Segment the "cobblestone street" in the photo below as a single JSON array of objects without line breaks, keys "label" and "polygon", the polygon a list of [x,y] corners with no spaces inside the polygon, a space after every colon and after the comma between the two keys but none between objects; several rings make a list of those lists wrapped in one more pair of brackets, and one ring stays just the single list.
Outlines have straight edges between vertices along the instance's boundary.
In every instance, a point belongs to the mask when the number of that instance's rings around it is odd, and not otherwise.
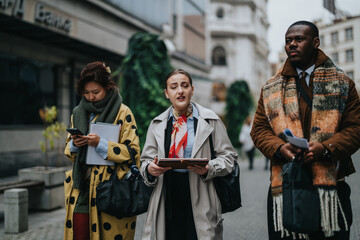
[{"label": "cobblestone street", "polygon": [[[269,172],[264,170],[265,162],[264,157],[259,157],[255,159],[254,169],[252,171],[248,170],[247,162],[243,159],[239,160],[241,171],[241,186],[243,207],[236,211],[224,215],[224,239],[227,240],[239,239],[244,240],[267,240],[266,207],[266,199],[269,183]],[[4,234],[4,223],[0,221],[0,239],[5,240],[15,239],[28,240],[58,240],[63,239],[63,230],[65,214],[64,208],[49,212],[29,212],[29,231],[19,234]],[[351,197],[353,212],[353,224],[351,228],[351,240],[360,240],[360,176],[358,172],[346,179],[350,186],[352,191]],[[144,223],[145,214],[138,216],[137,229],[135,239],[140,240],[142,228]],[[360,171],[360,150],[353,157],[354,163],[357,170]]]}]

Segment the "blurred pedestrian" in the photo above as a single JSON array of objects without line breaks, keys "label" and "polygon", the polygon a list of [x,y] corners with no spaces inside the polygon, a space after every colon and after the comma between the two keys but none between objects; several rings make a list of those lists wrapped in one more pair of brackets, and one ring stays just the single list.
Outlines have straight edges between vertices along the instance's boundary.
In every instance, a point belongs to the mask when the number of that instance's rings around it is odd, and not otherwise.
[{"label": "blurred pedestrian", "polygon": [[[139,160],[140,150],[136,124],[134,117],[130,109],[123,103],[116,84],[112,81],[109,68],[102,62],[93,62],[86,65],[82,70],[76,88],[78,94],[82,97],[80,103],[74,109],[71,118],[71,126],[79,129],[84,135],[69,135],[67,141],[65,152],[66,156],[73,162],[73,169],[67,172],[65,183],[66,218],[64,235],[64,239],[73,239],[77,240],[94,239],[133,239],[135,233],[136,217],[122,218],[117,218],[103,212],[98,212],[95,201],[96,197],[96,188],[99,183],[109,179],[116,166],[118,179],[122,179],[129,170],[129,167],[132,162],[128,148],[129,147],[133,149],[133,153],[138,167],[140,162]],[[121,128],[118,142],[109,141],[93,133],[89,133],[89,126],[90,122],[103,122],[113,124],[120,124]],[[86,165],[86,156],[88,146],[95,147],[95,151],[104,159],[114,162],[115,166],[95,165]]]},{"label": "blurred pedestrian", "polygon": [[269,166],[269,163],[270,159],[266,157],[265,158],[265,165],[264,170],[268,170]]},{"label": "blurred pedestrian", "polygon": [[[214,187],[213,178],[231,173],[234,167],[234,163],[237,159],[237,154],[230,142],[224,125],[220,119],[214,112],[190,101],[194,90],[191,77],[188,73],[180,69],[175,69],[165,79],[165,95],[173,105],[153,120],[150,125],[147,133],[146,142],[141,157],[141,172],[147,184],[155,187],[150,202],[142,239],[150,239],[152,234],[158,239],[184,240],[207,239],[223,239],[223,228],[221,212],[221,205]],[[167,167],[161,167],[156,164],[156,159],[165,157],[176,158],[207,158],[210,162],[205,166],[193,166],[186,169],[171,169]],[[211,160],[210,136],[213,140],[213,146],[217,157]]]},{"label": "blurred pedestrian", "polygon": [[[298,239],[303,236],[299,233],[289,233],[282,225],[282,208],[286,205],[282,203],[282,167],[286,162],[295,160],[303,150],[285,141],[283,131],[288,127],[296,137],[306,138],[309,142],[309,149],[302,153],[303,166],[302,171],[309,168],[308,173],[313,177],[312,182],[318,191],[321,212],[318,232],[312,233],[307,236],[310,240],[332,239],[341,240],[348,240],[352,221],[352,215],[349,185],[345,182],[344,177],[355,172],[350,156],[360,147],[360,103],[354,82],[340,69],[318,48],[320,44],[318,29],[312,22],[300,21],[292,24],[288,29],[285,35],[285,48],[288,58],[280,71],[263,86],[251,133],[252,137],[257,148],[262,151],[265,156],[271,159],[271,185],[268,198],[268,223],[269,239]],[[312,211],[307,213],[313,215]]]},{"label": "blurred pedestrian", "polygon": [[242,126],[241,131],[239,135],[239,141],[242,145],[242,149],[245,151],[249,161],[249,170],[252,170],[253,168],[253,163],[255,148],[252,140],[250,134],[251,129],[252,125],[252,120],[251,116],[248,116],[245,120]]}]

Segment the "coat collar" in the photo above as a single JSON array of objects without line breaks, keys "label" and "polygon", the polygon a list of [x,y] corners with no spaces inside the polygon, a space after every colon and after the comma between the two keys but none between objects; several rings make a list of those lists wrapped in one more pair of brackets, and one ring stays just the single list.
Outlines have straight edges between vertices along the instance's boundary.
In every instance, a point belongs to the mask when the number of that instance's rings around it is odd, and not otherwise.
[{"label": "coat collar", "polygon": [[[196,103],[192,102],[192,104],[194,104],[197,109],[199,113],[199,118],[208,119],[219,119],[218,115],[216,115],[213,111],[206,108]],[[169,108],[162,113],[156,117],[155,117],[153,121],[167,121],[167,119],[169,115],[171,110],[171,105]]]},{"label": "coat collar", "polygon": [[[199,113],[199,117],[198,121],[197,130],[194,142],[192,153],[192,157],[194,157],[204,143],[213,131],[214,128],[205,120],[208,119],[216,120],[220,118],[213,111],[202,106],[196,103],[193,103],[197,109]],[[153,132],[159,148],[159,156],[165,156],[164,142],[165,136],[165,130],[167,126],[167,121],[171,110],[171,106],[168,109],[152,120],[158,123]]]},{"label": "coat collar", "polygon": [[[289,60],[290,59],[286,59],[285,63],[281,72],[281,75],[285,76],[294,77],[298,76],[296,69],[291,63]],[[316,68],[323,64],[328,58],[325,54],[321,49],[318,49],[317,54],[317,56],[315,62],[315,68]]]}]

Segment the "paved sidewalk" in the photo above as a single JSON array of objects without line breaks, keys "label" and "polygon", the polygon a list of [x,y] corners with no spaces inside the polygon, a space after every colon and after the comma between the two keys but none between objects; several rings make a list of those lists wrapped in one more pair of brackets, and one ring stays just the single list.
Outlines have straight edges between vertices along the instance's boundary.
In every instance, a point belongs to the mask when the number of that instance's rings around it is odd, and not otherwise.
[{"label": "paved sidewalk", "polygon": [[[266,199],[269,182],[269,172],[264,170],[265,161],[263,157],[257,157],[254,163],[254,169],[251,171],[247,169],[247,162],[243,159],[239,160],[241,171],[241,176],[240,176],[243,205],[243,207],[236,211],[231,213],[224,214],[224,240],[231,240],[237,239],[246,240],[267,240],[266,207]],[[63,239],[63,230],[65,215],[65,209],[59,209],[49,212],[29,212],[29,230],[20,234],[4,234],[4,223],[0,219],[0,240],[18,239],[23,240],[59,240]],[[352,192],[351,197],[353,212],[353,224],[351,228],[351,240],[360,240],[360,172],[354,174],[346,180],[350,185]],[[140,240],[144,222],[145,214],[138,216],[136,235],[135,233],[135,240]],[[360,150],[353,157],[354,163],[357,170],[360,171]]]},{"label": "paved sidewalk", "polygon": [[0,222],[0,240],[15,240],[13,239],[21,240],[59,240],[63,239],[63,231],[65,215],[65,210],[62,208],[57,210],[46,212],[29,212],[29,222],[28,231],[18,234],[4,234],[4,222]]}]

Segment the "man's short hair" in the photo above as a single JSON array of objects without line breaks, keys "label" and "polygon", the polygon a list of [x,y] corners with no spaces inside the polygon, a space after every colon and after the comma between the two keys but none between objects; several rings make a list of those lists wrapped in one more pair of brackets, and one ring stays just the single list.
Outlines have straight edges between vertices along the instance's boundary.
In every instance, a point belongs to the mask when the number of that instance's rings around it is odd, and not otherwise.
[{"label": "man's short hair", "polygon": [[319,31],[317,27],[314,23],[307,21],[298,21],[294,23],[288,28],[289,30],[292,26],[299,25],[305,25],[309,27],[310,27],[312,33],[314,38],[317,37],[319,37]]}]

